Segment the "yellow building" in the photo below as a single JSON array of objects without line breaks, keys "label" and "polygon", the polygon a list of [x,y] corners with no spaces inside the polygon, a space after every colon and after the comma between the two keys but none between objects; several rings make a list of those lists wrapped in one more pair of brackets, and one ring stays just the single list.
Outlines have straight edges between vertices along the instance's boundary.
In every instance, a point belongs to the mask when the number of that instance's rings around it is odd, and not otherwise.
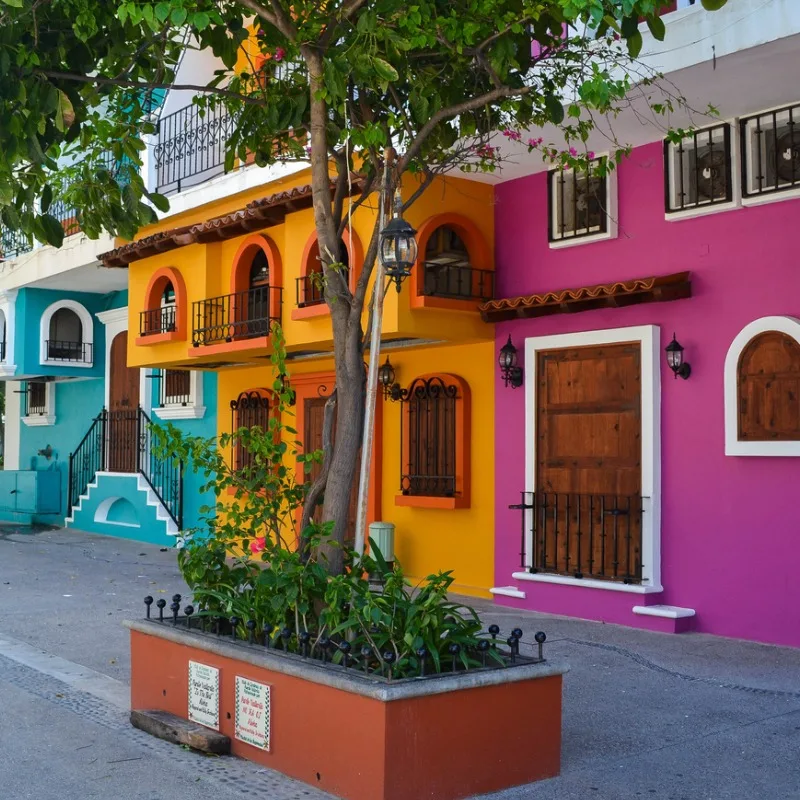
[{"label": "yellow building", "polygon": [[[493,327],[481,321],[477,306],[494,292],[492,187],[459,178],[440,179],[416,201],[404,216],[418,230],[419,259],[401,293],[387,292],[382,333],[382,362],[389,356],[400,389],[413,389],[405,399],[379,398],[369,518],[396,524],[395,552],[409,576],[420,578],[436,570],[453,569],[459,592],[486,596],[493,583],[494,485],[493,430],[495,362]],[[215,413],[218,433],[260,422],[269,411],[271,322],[280,321],[286,339],[291,385],[297,394],[295,426],[309,450],[320,445],[323,400],[333,387],[332,334],[328,308],[313,274],[319,270],[308,169],[286,178],[200,206],[142,231],[140,238],[103,256],[106,266],[128,268],[128,367],[160,369],[163,383],[190,396],[201,372],[217,374],[216,400],[206,413]],[[354,287],[375,220],[376,203],[365,204],[353,212],[351,227],[344,236],[350,285]],[[404,187],[406,197],[415,188],[410,179]]]}]

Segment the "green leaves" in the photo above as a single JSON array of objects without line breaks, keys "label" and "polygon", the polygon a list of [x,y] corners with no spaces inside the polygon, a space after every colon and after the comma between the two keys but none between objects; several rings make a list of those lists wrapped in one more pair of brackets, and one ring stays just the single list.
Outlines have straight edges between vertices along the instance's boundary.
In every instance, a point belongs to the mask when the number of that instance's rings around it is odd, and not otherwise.
[{"label": "green leaves", "polygon": [[727,2],[727,0],[701,0],[701,3],[704,9],[708,11],[715,11],[721,9]]},{"label": "green leaves", "polygon": [[66,131],[75,121],[75,111],[71,101],[64,91],[58,89],[58,97],[55,115],[55,124],[57,129],[62,132]]}]

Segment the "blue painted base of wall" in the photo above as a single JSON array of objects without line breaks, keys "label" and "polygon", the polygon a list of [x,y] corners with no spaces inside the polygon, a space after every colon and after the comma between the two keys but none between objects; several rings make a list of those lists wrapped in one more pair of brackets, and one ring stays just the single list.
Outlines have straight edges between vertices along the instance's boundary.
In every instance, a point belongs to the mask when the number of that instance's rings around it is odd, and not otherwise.
[{"label": "blue painted base of wall", "polygon": [[137,474],[126,475],[101,473],[97,475],[78,507],[74,509],[72,517],[67,519],[66,527],[87,532],[119,537],[169,547],[175,547],[175,536],[169,535],[167,521],[159,517],[158,507],[148,503],[148,493],[140,488]]}]

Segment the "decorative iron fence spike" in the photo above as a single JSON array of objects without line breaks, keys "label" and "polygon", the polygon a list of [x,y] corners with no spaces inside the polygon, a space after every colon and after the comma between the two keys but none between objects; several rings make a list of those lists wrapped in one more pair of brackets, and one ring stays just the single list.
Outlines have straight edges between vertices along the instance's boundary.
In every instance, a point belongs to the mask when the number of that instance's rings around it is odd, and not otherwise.
[{"label": "decorative iron fence spike", "polygon": [[186,617],[186,621],[187,629],[191,628],[191,618],[194,613],[194,607],[191,605],[187,605],[184,609],[184,613]]},{"label": "decorative iron fence spike", "polygon": [[144,599],[144,603],[146,606],[146,618],[150,620],[151,614],[151,606],[154,601],[153,597],[148,595]]},{"label": "decorative iron fence spike", "polygon": [[163,623],[164,619],[164,609],[166,606],[166,599],[161,598],[155,603],[159,611],[159,621]]},{"label": "decorative iron fence spike", "polygon": [[254,644],[254,633],[256,626],[256,622],[252,619],[247,619],[246,625],[248,632],[248,640],[250,644]]}]

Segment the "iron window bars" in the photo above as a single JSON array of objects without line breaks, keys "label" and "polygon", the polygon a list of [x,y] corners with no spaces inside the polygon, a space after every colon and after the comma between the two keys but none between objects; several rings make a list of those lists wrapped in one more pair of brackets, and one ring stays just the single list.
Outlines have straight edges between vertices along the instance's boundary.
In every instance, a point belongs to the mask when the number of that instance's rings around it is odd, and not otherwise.
[{"label": "iron window bars", "polygon": [[415,496],[454,497],[457,493],[456,473],[457,403],[460,399],[457,386],[448,384],[439,375],[428,378],[416,378],[407,389],[401,389],[398,394],[401,402],[401,494]]},{"label": "iron window bars", "polygon": [[50,339],[46,341],[46,351],[48,360],[82,363],[91,363],[93,354],[93,347],[92,343],[78,341],[60,340]]},{"label": "iron window bars", "polygon": [[800,122],[800,103],[790,106],[742,118],[740,122],[742,165],[742,193],[745,198],[765,195],[770,193],[790,190],[800,185],[800,130],[796,130]]},{"label": "iron window bars", "polygon": [[591,236],[608,233],[609,193],[609,185],[607,177],[593,174],[595,167],[604,163],[604,158],[596,158],[590,162],[591,166],[590,174],[572,169],[551,170],[548,174],[549,223],[548,230],[549,241],[554,242]]},{"label": "iron window bars", "polygon": [[424,271],[423,294],[429,296],[466,300],[487,301],[494,298],[494,271],[478,269],[456,260],[448,261],[438,259],[434,261],[426,261],[423,265]]},{"label": "iron window bars", "polygon": [[42,381],[27,381],[25,391],[25,410],[26,408],[25,416],[43,416],[48,414],[47,382]]},{"label": "iron window bars", "polygon": [[296,304],[298,308],[302,308],[322,304],[325,302],[324,293],[324,287],[322,281],[322,275],[318,272],[311,272],[296,279]]},{"label": "iron window bars", "polygon": [[[232,433],[242,428],[250,429],[257,426],[264,432],[268,431],[270,410],[269,398],[258,391],[252,390],[240,393],[237,399],[230,401],[232,413]],[[233,447],[233,466],[235,470],[241,470],[252,467],[254,463],[253,455],[241,440],[234,440]]]},{"label": "iron window bars", "polygon": [[618,581],[628,584],[637,584],[642,582],[642,538],[643,500],[640,496],[543,492],[521,492],[521,503],[508,507],[521,512],[521,533],[520,562],[523,569],[531,573],[545,573],[591,579]]},{"label": "iron window bars", "polygon": [[282,289],[274,286],[264,285],[239,292],[193,302],[193,347],[266,336],[270,334],[273,322],[280,322],[280,312],[275,316],[271,315],[273,302],[280,308],[282,301]]},{"label": "iron window bars", "polygon": [[163,408],[169,406],[188,406],[191,401],[191,372],[187,370],[177,370],[167,369],[159,371],[159,406]]},{"label": "iron window bars", "polygon": [[176,331],[177,313],[176,305],[174,303],[169,305],[165,305],[158,308],[145,310],[140,312],[140,335],[145,336]]},{"label": "iron window bars", "polygon": [[695,208],[730,203],[733,199],[731,131],[727,122],[694,132],[677,142],[664,141],[665,208],[667,214]]}]

